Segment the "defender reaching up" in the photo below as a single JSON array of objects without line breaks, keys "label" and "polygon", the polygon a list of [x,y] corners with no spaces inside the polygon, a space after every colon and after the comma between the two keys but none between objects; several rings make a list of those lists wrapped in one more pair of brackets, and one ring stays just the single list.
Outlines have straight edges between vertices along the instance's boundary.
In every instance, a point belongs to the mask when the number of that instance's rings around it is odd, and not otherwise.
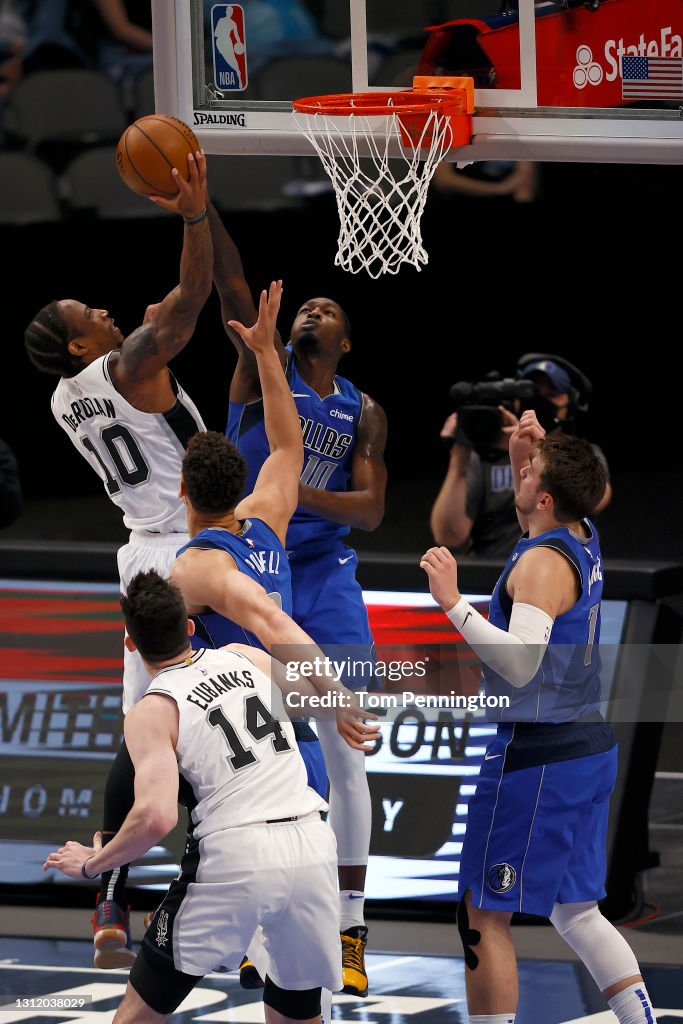
[{"label": "defender reaching up", "polygon": [[[292,576],[293,619],[326,651],[332,644],[353,647],[356,660],[370,660],[374,647],[360,585],[355,578],[358,557],[343,541],[351,527],[373,531],[383,520],[386,483],[384,456],[387,428],[385,414],[379,405],[336,372],[340,361],[351,348],[349,319],[336,301],[318,297],[302,305],[291,328],[290,343],[285,349],[278,335],[274,344],[290,385],[303,431],[304,463],[299,484],[298,504],[287,533],[286,545]],[[345,744],[332,723],[320,723],[319,732],[330,782],[330,818],[337,840],[339,858],[340,920],[344,961],[344,992],[360,995],[368,993],[364,954],[367,932],[364,922],[364,890],[371,830],[371,806],[363,755]],[[230,390],[230,407],[227,434],[246,458],[248,467],[246,494],[250,491],[268,453],[258,370],[254,357],[230,322],[237,319],[248,325],[256,320],[256,311],[237,248],[210,202],[208,208],[214,247],[214,280],[219,294],[225,328],[237,349],[238,359]],[[372,680],[345,678],[347,687],[362,688]]]}]

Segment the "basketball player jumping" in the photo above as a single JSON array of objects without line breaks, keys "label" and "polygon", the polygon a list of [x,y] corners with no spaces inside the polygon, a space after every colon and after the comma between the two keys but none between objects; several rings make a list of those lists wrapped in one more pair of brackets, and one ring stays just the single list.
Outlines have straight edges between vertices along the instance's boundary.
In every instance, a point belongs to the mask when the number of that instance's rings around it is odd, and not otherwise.
[{"label": "basketball player jumping", "polygon": [[[286,348],[276,336],[276,349],[287,376],[303,429],[304,465],[299,486],[299,503],[288,530],[286,543],[292,575],[293,618],[323,649],[332,644],[356,645],[356,659],[366,661],[374,646],[361,589],[355,577],[358,557],[343,541],[351,527],[373,531],[383,519],[386,476],[384,457],[387,430],[385,414],[379,405],[336,372],[340,360],[351,348],[349,320],[336,301],[319,297],[304,303],[296,316]],[[363,753],[349,748],[330,721],[318,725],[330,783],[330,819],[336,835],[339,856],[340,928],[342,935],[344,992],[359,995],[368,993],[364,956],[367,934],[364,919],[364,890],[371,830],[371,807]],[[248,471],[246,489],[249,493],[269,451],[264,428],[262,393],[255,358],[229,321],[255,322],[256,311],[237,248],[213,206],[207,202],[214,247],[214,280],[220,297],[224,325],[239,354],[230,389],[230,408],[227,434],[247,459]],[[366,686],[369,680],[343,679],[349,688]]]},{"label": "basketball player jumping", "polygon": [[486,693],[509,696],[511,707],[501,712],[496,734],[487,747],[475,793],[468,806],[468,821],[461,857],[457,921],[464,948],[469,1019],[480,1024],[514,1024],[517,1007],[518,978],[509,922],[514,911],[547,917],[587,967],[621,1024],[652,1024],[656,1018],[635,957],[624,937],[601,913],[597,902],[605,896],[606,844],[609,804],[617,773],[617,747],[613,731],[600,714],[600,615],[603,579],[600,549],[595,528],[586,517],[605,492],[606,471],[589,443],[566,434],[546,438],[534,412],[527,411],[511,436],[510,451],[518,515],[524,534],[515,547],[494,590],[487,622],[459,593],[456,561],[446,547],[431,548],[420,561],[429,578],[431,594],[482,661]]},{"label": "basketball player jumping", "polygon": [[[61,377],[52,399],[52,413],[78,450],[101,478],[109,498],[120,507],[131,538],[117,553],[121,590],[125,594],[129,580],[137,571],[152,568],[167,576],[179,547],[188,540],[185,508],[178,495],[181,460],[190,436],[205,429],[198,410],[176,381],[167,365],[189,342],[201,310],[211,290],[212,241],[205,209],[206,166],[203,151],[188,157],[188,182],[174,169],[179,191],[173,199],[156,198],[157,203],[182,216],[185,223],[178,284],[159,305],[149,306],[142,325],[125,339],[106,309],[93,309],[74,298],[51,302],[37,313],[24,334],[27,353],[38,370]],[[129,966],[135,955],[126,947],[128,921],[124,871],[104,874],[95,919],[96,965],[102,967]],[[129,758],[123,746],[112,765],[105,788],[103,830],[105,844],[119,825],[119,783],[128,772]],[[137,653],[124,649],[123,712],[132,707],[150,685],[148,673]],[[112,932],[120,938],[114,949],[97,949],[98,936]]]}]

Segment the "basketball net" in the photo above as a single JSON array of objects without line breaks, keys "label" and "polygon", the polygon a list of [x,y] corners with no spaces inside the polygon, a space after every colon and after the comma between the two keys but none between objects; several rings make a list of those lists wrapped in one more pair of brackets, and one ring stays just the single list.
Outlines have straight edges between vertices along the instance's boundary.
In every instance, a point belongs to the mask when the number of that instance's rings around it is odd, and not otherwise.
[{"label": "basketball net", "polygon": [[[399,93],[394,110],[391,94],[383,94],[385,105],[380,117],[363,114],[360,109],[342,118],[340,109],[334,106],[334,117],[323,108],[312,111],[309,100],[295,101],[293,117],[299,129],[315,149],[334,188],[340,224],[335,264],[352,274],[364,270],[374,279],[385,273],[396,274],[404,263],[419,269],[428,262],[428,255],[422,243],[420,224],[430,182],[438,164],[453,145],[463,145],[460,126],[454,131],[452,110],[434,105],[412,117],[398,106],[398,97],[406,99],[406,93]],[[376,100],[377,94],[356,94],[355,101]],[[351,102],[352,93],[349,97],[328,97],[332,100],[346,98]],[[299,104],[309,106],[303,111]]]}]

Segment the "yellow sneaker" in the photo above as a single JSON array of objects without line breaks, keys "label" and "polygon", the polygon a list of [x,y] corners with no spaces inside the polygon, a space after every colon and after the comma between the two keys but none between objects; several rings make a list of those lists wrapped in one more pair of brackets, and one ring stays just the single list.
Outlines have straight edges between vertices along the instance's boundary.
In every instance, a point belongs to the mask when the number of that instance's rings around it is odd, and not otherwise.
[{"label": "yellow sneaker", "polygon": [[240,963],[239,972],[239,977],[241,988],[249,990],[264,988],[264,982],[261,978],[253,962],[245,955]]},{"label": "yellow sneaker", "polygon": [[364,954],[367,943],[368,928],[364,926],[355,926],[340,933],[342,945],[342,961],[343,993],[364,997],[368,994],[368,980],[365,965]]}]

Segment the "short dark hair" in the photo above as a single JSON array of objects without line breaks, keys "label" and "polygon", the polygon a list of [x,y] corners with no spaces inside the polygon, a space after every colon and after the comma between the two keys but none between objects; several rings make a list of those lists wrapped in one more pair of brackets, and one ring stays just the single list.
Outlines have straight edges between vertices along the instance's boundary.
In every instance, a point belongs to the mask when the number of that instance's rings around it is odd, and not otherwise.
[{"label": "short dark hair", "polygon": [[188,647],[187,610],[181,593],[176,585],[163,578],[154,570],[137,573],[130,582],[126,595],[121,595],[121,606],[125,620],[126,629],[142,657],[148,662],[159,662],[174,658],[182,653]]},{"label": "short dark hair", "polygon": [[337,304],[341,314],[344,326],[345,331],[345,335],[348,340],[351,340],[351,325],[350,320],[347,314],[338,302]]},{"label": "short dark hair", "polygon": [[563,433],[552,436],[547,436],[539,443],[543,467],[540,476],[541,485],[554,498],[556,518],[561,522],[576,522],[591,514],[604,495],[607,479],[605,467],[587,440]]},{"label": "short dark hair", "polygon": [[182,465],[182,473],[187,495],[194,509],[203,514],[212,515],[225,513],[233,509],[243,492],[247,474],[247,465],[243,456],[224,434],[213,431],[203,431],[194,435],[189,441]]},{"label": "short dark hair", "polygon": [[40,371],[68,378],[76,375],[83,367],[82,360],[70,354],[67,346],[73,336],[67,320],[61,312],[57,301],[53,300],[39,310],[27,328],[24,336],[26,351],[31,361]]}]

